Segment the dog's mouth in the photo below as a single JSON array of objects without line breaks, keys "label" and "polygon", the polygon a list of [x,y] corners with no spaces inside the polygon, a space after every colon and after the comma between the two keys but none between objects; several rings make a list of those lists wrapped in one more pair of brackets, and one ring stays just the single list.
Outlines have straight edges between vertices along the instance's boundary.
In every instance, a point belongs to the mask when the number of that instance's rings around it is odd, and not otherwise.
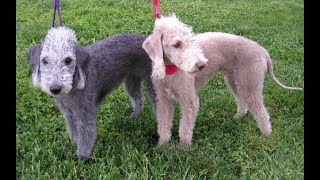
[{"label": "dog's mouth", "polygon": [[53,97],[66,96],[67,96],[69,92],[62,91],[58,92],[53,92],[49,90],[50,91],[46,90],[43,90],[46,94]]},{"label": "dog's mouth", "polygon": [[201,71],[196,69],[192,71],[187,72],[190,74],[195,74]]},{"label": "dog's mouth", "polygon": [[193,67],[191,70],[187,71],[189,74],[195,74],[199,72],[203,71],[204,68],[205,70],[205,66],[200,68]]},{"label": "dog's mouth", "polygon": [[65,96],[69,94],[72,88],[72,85],[63,85],[51,84],[45,83],[47,84],[43,84],[42,88],[42,92],[43,91],[50,96]]},{"label": "dog's mouth", "polygon": [[187,68],[186,69],[185,71],[190,74],[194,74],[204,70],[205,69],[207,65],[206,62],[204,62],[200,60],[199,60],[192,65]]}]

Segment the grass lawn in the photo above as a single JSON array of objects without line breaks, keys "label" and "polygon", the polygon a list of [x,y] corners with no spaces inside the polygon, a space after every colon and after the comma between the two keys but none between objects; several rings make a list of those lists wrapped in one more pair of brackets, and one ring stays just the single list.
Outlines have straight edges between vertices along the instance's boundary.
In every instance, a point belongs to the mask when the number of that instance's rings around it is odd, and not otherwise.
[{"label": "grass lawn", "polygon": [[[278,87],[267,75],[265,79],[264,98],[266,106],[270,114],[273,131],[270,137],[262,138],[254,120],[250,113],[239,121],[232,119],[236,109],[236,105],[220,75],[215,76],[199,94],[200,100],[200,108],[194,131],[193,145],[188,149],[183,149],[178,146],[178,123],[180,115],[177,103],[175,114],[172,140],[167,146],[156,148],[157,138],[156,121],[149,102],[145,101],[142,117],[130,119],[130,102],[121,86],[107,97],[98,112],[98,137],[92,153],[95,163],[85,163],[76,159],[76,149],[69,140],[62,116],[53,104],[53,99],[31,85],[31,69],[26,62],[26,49],[42,41],[51,25],[53,6],[52,1],[31,0],[16,0],[16,156],[16,179],[304,179],[304,92],[294,91],[287,91]],[[269,50],[273,60],[275,74],[280,81],[289,86],[304,87],[304,1],[300,0],[241,0],[237,1],[223,0],[219,1],[203,0],[160,0],[160,13],[165,16],[174,12],[184,22],[193,27],[194,32],[219,31],[242,35],[256,41]],[[60,5],[64,25],[74,29],[80,45],[87,45],[109,36],[121,33],[132,33],[149,35],[153,27],[153,12],[151,0],[71,0],[73,1],[61,0]]]}]

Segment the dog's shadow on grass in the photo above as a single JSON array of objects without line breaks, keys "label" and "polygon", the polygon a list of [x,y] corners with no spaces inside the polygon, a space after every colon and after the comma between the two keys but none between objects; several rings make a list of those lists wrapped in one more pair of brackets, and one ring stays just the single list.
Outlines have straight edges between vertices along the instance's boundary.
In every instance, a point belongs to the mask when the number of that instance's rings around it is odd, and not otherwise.
[{"label": "dog's shadow on grass", "polygon": [[[144,104],[144,108],[141,115],[135,118],[129,117],[132,111],[129,100],[126,102],[121,102],[121,108],[104,110],[103,113],[98,116],[98,127],[96,147],[94,148],[98,148],[99,154],[107,152],[106,149],[111,148],[116,152],[116,149],[124,146],[136,149],[137,151],[151,154],[154,148],[162,150],[157,145],[158,138],[156,117],[152,109],[148,103]],[[245,130],[240,128],[240,124],[247,126],[254,124],[254,123],[245,122],[252,118],[248,115],[238,120],[233,119],[234,110],[235,106],[234,102],[226,103],[220,107],[212,109],[211,104],[207,104],[206,102],[202,102],[202,109],[200,109],[196,122],[192,147],[193,150],[198,149],[193,146],[206,146],[206,144],[214,141],[216,145],[221,144],[225,144],[221,138],[237,144],[237,136]],[[179,146],[179,133],[178,135],[179,122],[181,117],[180,108],[177,103],[174,103],[175,111],[173,122],[171,141],[168,143],[169,147],[174,146]],[[111,104],[110,108],[116,106],[115,102],[109,102],[107,104]],[[232,105],[231,109],[226,108],[225,104]],[[205,109],[210,109],[210,111],[203,110]],[[188,150],[189,148],[185,149],[181,148],[183,150]]]},{"label": "dog's shadow on grass", "polygon": [[114,111],[110,113],[104,113],[99,115],[98,120],[98,130],[97,139],[98,143],[108,144],[109,145],[123,143],[130,144],[134,147],[138,149],[143,145],[143,147],[155,147],[157,143],[158,136],[157,132],[157,128],[155,116],[150,105],[145,104],[142,112],[139,117],[131,117],[132,109],[128,103],[124,108]]}]

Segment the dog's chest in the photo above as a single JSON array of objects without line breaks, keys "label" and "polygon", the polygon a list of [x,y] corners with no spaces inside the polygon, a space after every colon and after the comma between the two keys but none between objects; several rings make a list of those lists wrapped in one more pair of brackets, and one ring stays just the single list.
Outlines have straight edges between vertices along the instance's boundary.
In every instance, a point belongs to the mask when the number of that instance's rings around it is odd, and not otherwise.
[{"label": "dog's chest", "polygon": [[166,87],[165,89],[164,87],[164,90],[166,94],[166,96],[170,98],[170,99],[177,100],[177,98],[174,93],[172,89]]},{"label": "dog's chest", "polygon": [[[175,82],[175,81],[171,79],[172,80],[170,80],[167,79],[162,81],[161,86],[162,86],[161,89],[163,89],[163,93],[169,98],[175,100],[177,100],[177,93],[180,93],[177,90],[178,86],[179,86],[178,82]],[[181,86],[180,87],[181,89]]]}]

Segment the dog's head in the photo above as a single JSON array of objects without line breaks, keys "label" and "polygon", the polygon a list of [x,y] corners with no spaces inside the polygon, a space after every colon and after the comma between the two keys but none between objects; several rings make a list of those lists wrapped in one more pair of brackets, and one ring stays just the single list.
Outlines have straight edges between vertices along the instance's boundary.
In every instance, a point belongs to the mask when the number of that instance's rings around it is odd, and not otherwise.
[{"label": "dog's head", "polygon": [[170,62],[186,72],[192,73],[203,70],[206,65],[207,60],[203,54],[202,50],[198,44],[194,43],[193,36],[192,28],[181,22],[178,19],[175,15],[172,15],[167,17],[162,17],[156,20],[154,26],[153,33],[144,41],[143,45],[143,49],[148,53],[150,57],[153,62],[153,70],[152,74],[153,78],[159,79],[163,79],[165,75],[165,66],[163,58],[167,58]]},{"label": "dog's head", "polygon": [[[66,27],[58,27],[56,28],[51,28],[46,35],[45,39],[42,43],[38,44],[27,50],[27,60],[28,64],[32,67],[32,82],[35,87],[39,87],[46,93],[50,95],[65,95],[69,93],[73,87],[76,87],[80,89],[83,89],[85,85],[85,75],[83,70],[88,63],[90,57],[90,53],[88,52],[78,44],[74,31]],[[72,84],[76,82],[75,86]]]}]

